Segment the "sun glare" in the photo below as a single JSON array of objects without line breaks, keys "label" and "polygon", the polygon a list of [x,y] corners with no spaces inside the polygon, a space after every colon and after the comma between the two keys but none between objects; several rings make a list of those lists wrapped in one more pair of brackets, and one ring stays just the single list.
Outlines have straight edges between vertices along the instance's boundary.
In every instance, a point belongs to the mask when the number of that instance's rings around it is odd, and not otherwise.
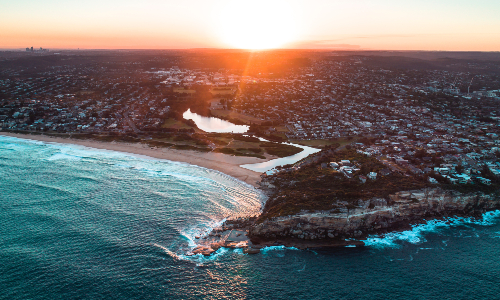
[{"label": "sun glare", "polygon": [[234,0],[225,2],[224,6],[216,11],[216,17],[217,31],[223,43],[232,47],[244,49],[269,49],[281,47],[297,38],[297,23],[294,19],[294,11],[291,5],[285,1],[277,0],[270,0],[238,1]]}]

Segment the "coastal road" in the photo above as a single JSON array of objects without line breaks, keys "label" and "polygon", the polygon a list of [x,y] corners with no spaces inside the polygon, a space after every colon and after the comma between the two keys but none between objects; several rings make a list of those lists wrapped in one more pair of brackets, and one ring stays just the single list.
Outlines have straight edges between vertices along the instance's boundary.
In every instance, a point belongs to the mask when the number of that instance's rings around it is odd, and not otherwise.
[{"label": "coastal road", "polygon": [[129,118],[128,113],[124,113],[124,117],[127,122],[132,129],[133,129],[135,133],[140,133],[141,131],[136,127],[134,122]]}]

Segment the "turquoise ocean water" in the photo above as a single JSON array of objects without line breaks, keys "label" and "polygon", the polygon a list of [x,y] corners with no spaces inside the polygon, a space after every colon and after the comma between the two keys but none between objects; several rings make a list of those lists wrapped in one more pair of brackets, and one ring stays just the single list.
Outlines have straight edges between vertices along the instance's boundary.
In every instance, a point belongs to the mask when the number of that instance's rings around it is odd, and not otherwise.
[{"label": "turquoise ocean water", "polygon": [[450,222],[432,221],[405,232],[391,234],[383,238],[373,237],[365,241],[368,246],[355,248],[301,250],[279,247],[266,248],[258,255],[244,255],[241,250],[221,249],[211,258],[185,256],[186,251],[194,246],[194,236],[209,229],[228,216],[251,215],[258,213],[265,198],[254,188],[219,172],[180,163],[151,159],[122,153],[61,144],[51,144],[8,137],[0,138],[0,299],[385,299],[390,298],[411,299],[500,299],[500,212],[487,213],[484,220],[454,219]]}]

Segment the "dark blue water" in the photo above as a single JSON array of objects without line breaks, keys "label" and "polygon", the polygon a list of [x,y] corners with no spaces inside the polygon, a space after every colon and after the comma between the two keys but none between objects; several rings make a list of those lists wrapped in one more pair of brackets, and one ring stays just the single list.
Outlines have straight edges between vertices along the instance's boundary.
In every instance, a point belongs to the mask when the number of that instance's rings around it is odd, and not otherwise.
[{"label": "dark blue water", "polygon": [[184,256],[194,246],[193,237],[230,215],[244,215],[257,213],[264,198],[258,191],[221,173],[183,164],[136,157],[120,153],[89,149],[84,147],[42,143],[5,137],[0,138],[0,299],[388,299],[500,299],[500,212],[488,214],[483,222],[455,219],[451,225],[434,221],[409,231],[367,240],[368,247],[358,248],[300,250],[278,247],[265,249],[260,255],[245,255],[239,250],[222,249],[210,258]]}]

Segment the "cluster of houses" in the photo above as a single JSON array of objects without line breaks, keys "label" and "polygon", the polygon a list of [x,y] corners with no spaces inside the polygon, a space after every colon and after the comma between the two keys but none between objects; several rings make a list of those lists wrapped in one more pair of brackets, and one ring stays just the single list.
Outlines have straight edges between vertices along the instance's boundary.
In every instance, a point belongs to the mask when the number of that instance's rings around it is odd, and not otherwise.
[{"label": "cluster of houses", "polygon": [[[450,183],[455,184],[473,184],[477,181],[482,184],[491,185],[492,181],[477,174],[481,174],[477,171],[476,174],[471,173],[471,171],[467,170],[462,173],[449,165],[443,165],[443,167],[434,167],[434,174],[440,174],[444,178]],[[495,175],[500,178],[498,171],[500,169],[500,165],[498,166],[493,166],[491,165],[487,167],[492,169],[489,170],[493,170]],[[439,182],[433,177],[429,177],[428,179],[430,183],[435,184]]]},{"label": "cluster of houses", "polygon": [[[481,175],[485,165],[493,176],[500,175],[500,119],[498,90],[483,88],[466,92],[458,88],[456,82],[470,80],[470,73],[434,70],[411,72],[407,70],[389,70],[365,65],[361,58],[341,60],[317,60],[312,65],[278,77],[236,75],[227,70],[215,72],[177,68],[138,70],[133,68],[129,71],[116,70],[104,63],[76,67],[71,65],[51,68],[31,77],[21,77],[21,70],[13,68],[1,70],[0,87],[0,127],[8,129],[77,132],[124,132],[160,129],[169,115],[171,104],[193,85],[208,85],[214,93],[228,93],[233,111],[281,124],[280,131],[290,139],[331,139],[361,137],[368,138],[370,142],[354,144],[358,151],[375,157],[385,164],[390,171],[418,175],[437,174],[453,183],[490,183],[491,179]],[[357,169],[348,162],[338,162],[337,170],[349,178]],[[495,78],[486,73],[474,76],[484,82],[493,82]],[[228,108],[227,102],[216,104]],[[269,132],[277,132],[277,128],[270,127]],[[464,171],[456,172],[457,167]]]},{"label": "cluster of houses", "polygon": [[[348,179],[353,178],[354,174],[360,170],[356,165],[350,162],[350,160],[342,160],[339,162],[330,162],[329,165],[332,169],[341,173]],[[373,180],[373,181],[377,179],[377,173],[375,172],[369,172],[365,177],[365,175],[361,175],[357,176],[362,183],[366,183],[367,180]]]},{"label": "cluster of houses", "polygon": [[[491,178],[500,178],[500,161],[498,155],[497,149],[481,152],[476,152],[472,146],[457,145],[457,149],[441,148],[430,148],[426,145],[401,142],[397,145],[399,151],[394,151],[392,143],[382,143],[378,140],[374,145],[366,146],[361,143],[356,143],[357,151],[362,154],[375,157],[387,166],[388,170],[402,174],[415,175],[427,175],[430,183],[438,183],[437,177],[444,178],[448,183],[457,184],[471,184],[478,183],[489,185],[492,183],[492,179],[483,177],[482,173],[487,172]],[[420,149],[415,152],[414,149]]]},{"label": "cluster of houses", "polygon": [[[257,117],[263,120],[277,121],[287,126],[286,136],[291,139],[323,139],[362,135],[418,135],[428,136],[439,130],[465,131],[470,130],[470,124],[463,124],[461,118],[454,115],[454,110],[476,113],[484,112],[489,117],[498,120],[496,109],[499,98],[496,90],[484,90],[472,92],[450,92],[449,85],[457,81],[456,77],[460,76],[471,79],[472,75],[446,71],[422,71],[412,77],[408,75],[406,70],[394,71],[384,70],[380,68],[368,68],[358,61],[354,60],[345,62],[320,61],[300,74],[291,74],[279,81],[258,79],[246,84],[236,98],[233,106],[238,112]],[[459,107],[440,102],[437,107],[431,107],[420,101],[432,93],[440,93],[451,96]],[[495,81],[491,75],[484,75],[482,80]],[[475,118],[468,118],[474,124]]]},{"label": "cluster of houses", "polygon": [[140,83],[144,73],[129,74],[120,72],[113,72],[108,76],[103,78],[95,77],[97,72],[108,70],[104,67],[91,66],[79,68],[73,68],[68,66],[41,73],[38,77],[33,77],[21,80],[15,79],[14,73],[6,79],[0,79],[0,90],[6,97],[0,99],[0,127],[7,129],[36,131],[89,132],[120,132],[135,131],[139,128],[161,128],[170,110],[168,102],[156,88],[161,88],[160,82],[154,87]]}]

